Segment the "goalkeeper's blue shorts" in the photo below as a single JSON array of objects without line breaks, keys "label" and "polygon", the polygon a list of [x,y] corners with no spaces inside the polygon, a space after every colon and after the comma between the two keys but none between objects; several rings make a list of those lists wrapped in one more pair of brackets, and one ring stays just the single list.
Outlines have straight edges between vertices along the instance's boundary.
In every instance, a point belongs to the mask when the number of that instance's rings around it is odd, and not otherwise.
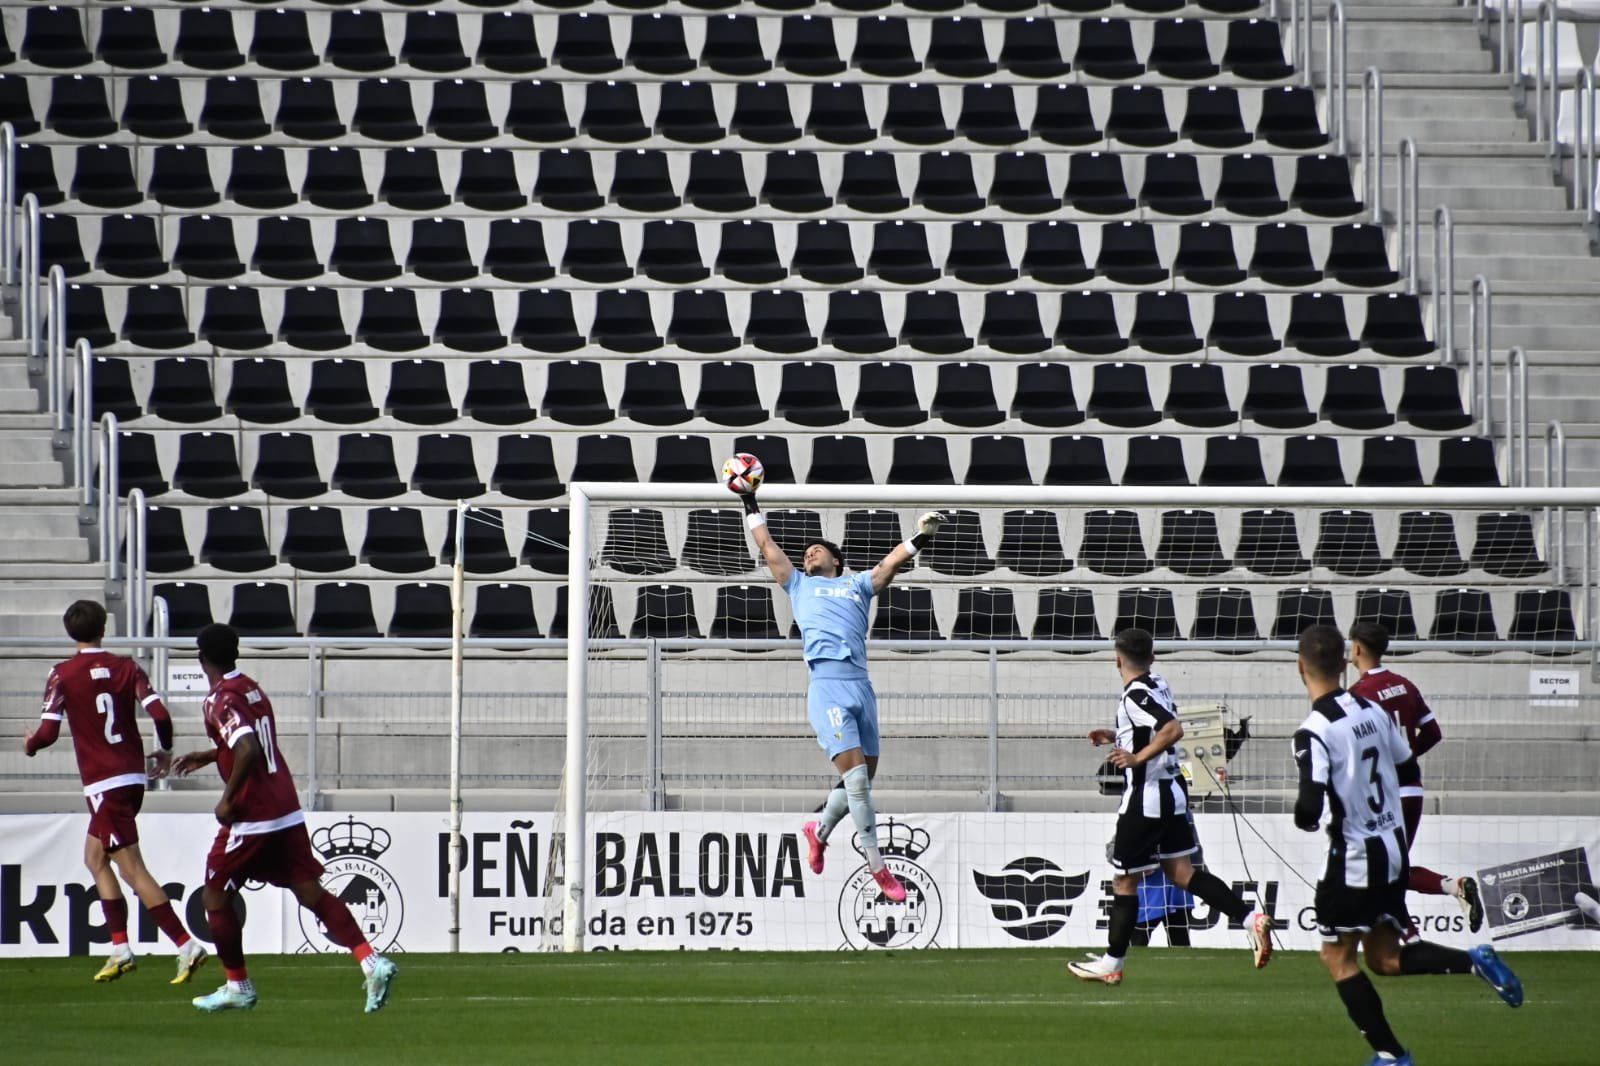
[{"label": "goalkeeper's blue shorts", "polygon": [[848,750],[859,747],[865,756],[878,757],[880,744],[876,698],[870,680],[821,678],[812,676],[808,690],[808,717],[819,744],[831,759]]}]

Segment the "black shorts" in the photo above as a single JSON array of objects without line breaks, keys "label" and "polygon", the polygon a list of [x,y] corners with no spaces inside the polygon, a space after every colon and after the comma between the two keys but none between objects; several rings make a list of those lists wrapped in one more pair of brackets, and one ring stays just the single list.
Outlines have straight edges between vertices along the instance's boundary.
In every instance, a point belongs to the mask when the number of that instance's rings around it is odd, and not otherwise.
[{"label": "black shorts", "polygon": [[1383,924],[1391,925],[1404,936],[1412,923],[1406,905],[1407,879],[1403,877],[1398,881],[1388,885],[1365,888],[1354,888],[1342,884],[1319,881],[1315,893],[1315,910],[1319,931],[1326,942],[1335,942],[1344,934],[1369,932]]},{"label": "black shorts", "polygon": [[1193,856],[1198,850],[1198,844],[1192,823],[1186,813],[1163,818],[1150,818],[1131,810],[1119,815],[1109,857],[1112,866],[1120,874],[1141,874],[1157,869],[1164,860]]}]

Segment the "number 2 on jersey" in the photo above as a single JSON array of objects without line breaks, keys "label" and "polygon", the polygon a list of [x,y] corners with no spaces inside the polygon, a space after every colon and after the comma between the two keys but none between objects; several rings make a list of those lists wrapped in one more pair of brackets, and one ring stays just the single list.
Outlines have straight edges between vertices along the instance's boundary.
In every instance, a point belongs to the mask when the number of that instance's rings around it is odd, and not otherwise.
[{"label": "number 2 on jersey", "polygon": [[105,717],[104,728],[105,738],[108,744],[114,744],[121,743],[125,738],[116,730],[115,709],[114,697],[109,693],[98,693],[95,699],[96,710]]},{"label": "number 2 on jersey", "polygon": [[1361,759],[1370,763],[1369,781],[1372,786],[1372,794],[1368,794],[1367,801],[1370,808],[1374,813],[1379,813],[1384,809],[1385,801],[1385,794],[1382,779],[1379,773],[1379,751],[1374,747],[1362,748]]}]

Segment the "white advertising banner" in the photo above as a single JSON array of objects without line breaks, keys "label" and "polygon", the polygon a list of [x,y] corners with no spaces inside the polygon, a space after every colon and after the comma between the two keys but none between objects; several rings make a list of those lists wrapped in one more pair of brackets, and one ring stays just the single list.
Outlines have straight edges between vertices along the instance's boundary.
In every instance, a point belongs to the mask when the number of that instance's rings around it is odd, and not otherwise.
[{"label": "white advertising banner", "polygon": [[[587,946],[594,950],[859,950],[952,947],[1096,947],[1103,945],[1110,892],[1105,850],[1115,818],[1113,814],[950,814],[881,816],[879,847],[908,890],[905,903],[891,903],[878,894],[846,822],[834,837],[822,876],[810,873],[798,819],[790,815],[676,812],[596,814],[590,821],[592,866],[586,901]],[[1478,877],[1488,914],[1486,929],[1473,936],[1453,899],[1410,894],[1409,905],[1429,938],[1458,945],[1491,938],[1504,949],[1600,948],[1600,897],[1593,866],[1600,857],[1600,818],[1425,817],[1413,862],[1446,874]],[[307,818],[329,889],[346,901],[374,946],[394,952],[448,950],[448,840],[445,814],[313,814]],[[95,891],[80,861],[87,815],[0,816],[0,956],[87,954],[107,940]],[[545,944],[551,814],[468,813],[463,824],[462,949],[477,952],[533,951]],[[1295,831],[1286,816],[1254,816],[1238,825],[1226,814],[1196,817],[1209,869],[1275,917],[1287,949],[1316,947],[1312,887],[1324,857],[1325,837]],[[142,852],[193,932],[208,937],[199,889],[216,823],[206,814],[153,814],[140,819]],[[336,951],[284,890],[257,886],[245,890],[247,953]],[[1141,910],[1142,921],[1180,913],[1195,947],[1242,947],[1238,926],[1202,903],[1152,892]],[[136,907],[129,934],[146,950],[166,950],[148,916]]]}]

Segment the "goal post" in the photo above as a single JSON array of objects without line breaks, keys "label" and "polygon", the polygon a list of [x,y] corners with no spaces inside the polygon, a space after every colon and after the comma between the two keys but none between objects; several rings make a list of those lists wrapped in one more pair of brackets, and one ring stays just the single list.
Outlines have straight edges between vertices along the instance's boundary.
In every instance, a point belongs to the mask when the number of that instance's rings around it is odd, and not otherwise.
[{"label": "goal post", "polygon": [[[895,727],[894,709],[934,704],[902,743],[916,751],[916,783],[903,794],[930,801],[967,792],[999,811],[1002,752],[1011,778],[1039,791],[1013,809],[1049,810],[1058,758],[1076,721],[1014,737],[1000,730],[1001,673],[1025,679],[1004,695],[1040,723],[1063,714],[1050,692],[1082,684],[1083,652],[1108,653],[1111,624],[1153,609],[1158,652],[1181,652],[1207,667],[1179,702],[1197,712],[1197,729],[1222,737],[1226,705],[1251,710],[1240,694],[1263,655],[1281,672],[1298,630],[1283,604],[1304,599],[1307,621],[1378,617],[1415,593],[1418,623],[1408,633],[1409,601],[1398,621],[1395,654],[1424,650],[1475,675],[1500,674],[1471,720],[1487,722],[1520,699],[1520,663],[1591,667],[1595,657],[1595,530],[1600,488],[1367,488],[1056,486],[795,485],[768,483],[757,494],[775,537],[793,559],[799,539],[819,534],[844,546],[849,570],[868,568],[927,510],[954,510],[941,557],[930,548],[879,599],[870,648],[886,734]],[[593,818],[651,809],[675,825],[787,814],[807,788],[823,799],[828,768],[805,723],[805,671],[782,597],[748,540],[736,498],[723,485],[576,482],[569,485],[565,768],[552,842],[554,897],[548,900],[546,948],[582,951],[598,903],[615,916],[653,871],[651,855],[598,854]],[[1483,791],[1505,786],[1492,741],[1467,746],[1453,777]],[[680,862],[742,873],[731,842],[669,858],[674,878]],[[1281,803],[1288,767],[1262,753],[1255,783]],[[1083,703],[1109,707],[1115,683],[1103,661]],[[945,732],[981,756],[950,767],[938,744]],[[761,665],[729,682],[728,658],[743,655]],[[748,873],[785,860],[749,846]],[[825,946],[792,928],[774,946]],[[1086,629],[1056,622],[1070,601]],[[672,763],[671,795],[662,803],[662,760]],[[595,901],[598,862],[614,878]],[[671,703],[672,727],[662,737],[662,702]],[[1279,693],[1279,719],[1299,711]],[[1030,653],[1055,653],[1050,662],[1024,663]],[[1089,790],[1095,782],[1080,768],[1076,785]],[[1054,530],[1056,548],[1034,535]],[[884,757],[897,760],[892,733]]]}]

